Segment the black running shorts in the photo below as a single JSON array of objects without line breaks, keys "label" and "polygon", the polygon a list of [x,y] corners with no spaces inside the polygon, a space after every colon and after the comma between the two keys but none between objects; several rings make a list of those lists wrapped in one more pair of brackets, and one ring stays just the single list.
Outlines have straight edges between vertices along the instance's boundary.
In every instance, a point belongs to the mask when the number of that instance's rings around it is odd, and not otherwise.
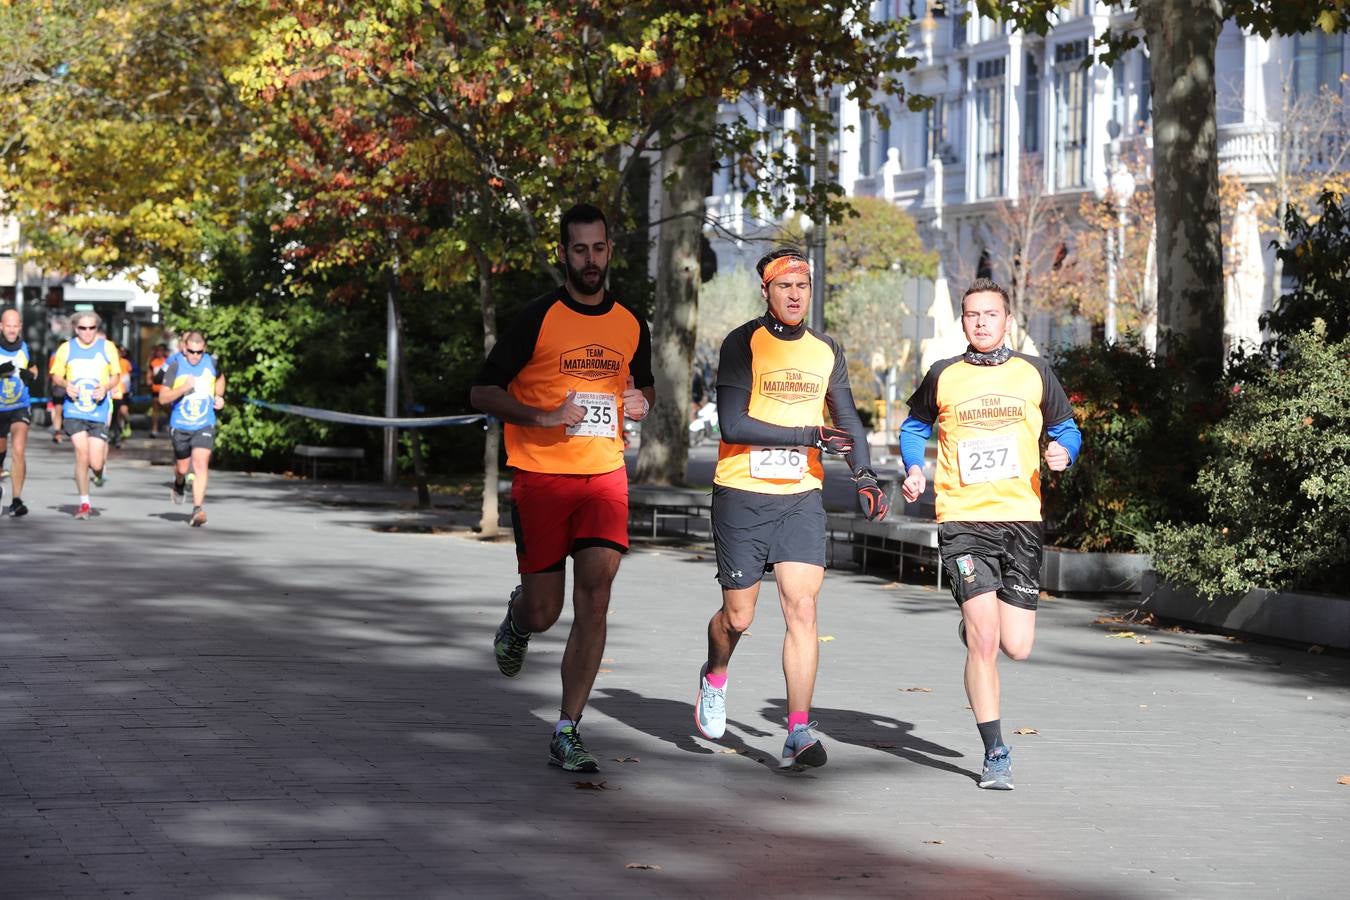
[{"label": "black running shorts", "polygon": [[12,425],[17,424],[31,425],[31,408],[25,407],[11,410],[0,411],[0,438],[8,438]]},{"label": "black running shorts", "polygon": [[191,431],[179,429],[172,429],[170,433],[171,442],[175,459],[178,460],[190,458],[193,449],[213,450],[214,444],[214,427],[208,427]]},{"label": "black running shorts", "polygon": [[718,571],[717,579],[724,588],[741,589],[753,586],[778,562],[797,562],[824,567],[826,547],[826,518],[820,489],[785,495],[765,494],[716,485],[713,492],[711,516]]},{"label": "black running shorts", "polygon": [[90,438],[106,441],[109,439],[109,427],[107,423],[75,418],[66,415],[62,422],[62,430],[69,438],[81,433],[87,433]]},{"label": "black running shorts", "polygon": [[958,605],[979,594],[995,591],[1002,601],[1022,609],[1037,610],[1043,541],[1043,528],[1041,522],[943,522],[939,528],[939,548],[952,593]]}]

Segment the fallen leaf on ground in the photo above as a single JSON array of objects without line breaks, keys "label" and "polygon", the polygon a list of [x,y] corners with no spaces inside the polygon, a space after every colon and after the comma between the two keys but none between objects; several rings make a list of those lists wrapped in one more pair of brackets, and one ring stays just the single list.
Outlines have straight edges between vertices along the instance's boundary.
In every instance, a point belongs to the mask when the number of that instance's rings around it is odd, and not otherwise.
[{"label": "fallen leaf on ground", "polygon": [[901,587],[901,582],[890,582],[881,586],[881,589],[886,590],[893,590],[897,589]]},{"label": "fallen leaf on ground", "polygon": [[1313,645],[1308,648],[1307,652],[1317,654],[1321,654],[1325,652],[1325,647],[1321,645]]},{"label": "fallen leaf on ground", "polygon": [[607,663],[612,664],[615,662],[615,658],[602,658],[601,662],[602,664]]},{"label": "fallen leaf on ground", "polygon": [[662,870],[661,866],[656,864],[636,863],[629,863],[625,867],[626,869],[641,870]]},{"label": "fallen leaf on ground", "polygon": [[1106,636],[1113,638],[1133,638],[1137,636],[1134,631],[1120,631],[1118,632],[1111,632]]},{"label": "fallen leaf on ground", "polygon": [[597,674],[601,674],[612,673],[612,669],[605,668],[597,669]]},{"label": "fallen leaf on ground", "polygon": [[905,692],[918,692],[931,693],[932,689],[928,687],[908,687],[910,688],[901,689]]},{"label": "fallen leaf on ground", "polygon": [[1014,730],[1013,733],[1017,735],[1039,735],[1039,730],[1032,728],[1022,728]]},{"label": "fallen leaf on ground", "polygon": [[1137,638],[1136,641],[1137,644],[1151,644],[1151,639],[1146,637],[1142,638]]},{"label": "fallen leaf on ground", "polygon": [[831,635],[823,635],[818,638],[819,641],[823,643],[826,642],[831,642],[836,639]]},{"label": "fallen leaf on ground", "polygon": [[1094,622],[1094,624],[1123,624],[1125,621],[1124,617],[1119,615],[1107,616],[1104,615],[1097,618]]},{"label": "fallen leaf on ground", "polygon": [[1350,775],[1343,775],[1336,780],[1338,784],[1346,785],[1350,785]]},{"label": "fallen leaf on ground", "polygon": [[583,790],[618,790],[618,788],[609,788],[606,781],[598,782],[579,781],[574,783],[576,789]]},{"label": "fallen leaf on ground", "polygon": [[631,762],[640,762],[640,758],[628,756],[621,758],[612,758],[616,762],[622,763]]},{"label": "fallen leaf on ground", "polygon": [[1148,705],[1146,704],[1140,704],[1139,707],[1141,709],[1148,709]]},{"label": "fallen leaf on ground", "polygon": [[744,752],[743,749],[737,748],[724,748],[717,751],[718,753],[725,754],[740,754]]},{"label": "fallen leaf on ground", "polygon": [[925,844],[940,845],[945,843],[945,841],[941,839],[936,839],[932,840],[924,840],[923,843]]}]

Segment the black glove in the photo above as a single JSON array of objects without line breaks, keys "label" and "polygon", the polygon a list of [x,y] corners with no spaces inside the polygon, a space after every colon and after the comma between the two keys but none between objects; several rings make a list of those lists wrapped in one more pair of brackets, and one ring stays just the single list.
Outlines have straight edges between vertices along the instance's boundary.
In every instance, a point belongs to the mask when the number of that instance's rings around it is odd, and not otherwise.
[{"label": "black glove", "polygon": [[165,370],[162,368],[153,373],[152,378],[152,384],[157,385],[162,385],[165,377]]},{"label": "black glove", "polygon": [[0,365],[0,377],[9,377],[14,374],[15,364],[11,361],[7,361]]},{"label": "black glove", "polygon": [[871,521],[884,518],[889,512],[890,508],[886,495],[879,486],[876,474],[871,468],[863,467],[856,471],[853,476],[856,484],[859,504],[862,512],[867,520]]},{"label": "black glove", "polygon": [[804,446],[820,448],[823,452],[833,454],[845,454],[852,450],[854,441],[851,434],[844,430],[826,426],[806,426],[801,429],[804,434],[800,443]]},{"label": "black glove", "polygon": [[18,375],[26,386],[31,387],[37,380],[37,374],[29,368],[24,368],[19,370]]}]

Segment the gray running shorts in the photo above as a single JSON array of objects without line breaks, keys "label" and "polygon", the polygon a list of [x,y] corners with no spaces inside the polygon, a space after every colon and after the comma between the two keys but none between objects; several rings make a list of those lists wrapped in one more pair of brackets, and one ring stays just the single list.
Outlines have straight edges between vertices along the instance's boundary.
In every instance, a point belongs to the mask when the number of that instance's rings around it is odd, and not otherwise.
[{"label": "gray running shorts", "polygon": [[716,485],[713,492],[711,517],[718,570],[717,579],[725,588],[742,589],[755,585],[777,562],[797,562],[824,567],[826,554],[826,518],[820,489],[786,495],[764,494]]}]

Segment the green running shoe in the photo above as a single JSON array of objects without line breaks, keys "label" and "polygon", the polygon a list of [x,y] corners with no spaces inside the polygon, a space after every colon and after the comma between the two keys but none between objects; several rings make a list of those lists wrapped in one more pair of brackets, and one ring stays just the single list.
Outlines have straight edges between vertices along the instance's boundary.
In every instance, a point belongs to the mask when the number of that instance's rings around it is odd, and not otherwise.
[{"label": "green running shoe", "polygon": [[511,605],[524,589],[518,585],[513,591],[509,600],[507,613],[497,630],[494,641],[494,651],[499,672],[508,677],[516,677],[522,669],[531,633],[522,633],[515,628],[511,618]]},{"label": "green running shoe", "polygon": [[570,772],[594,773],[599,771],[598,763],[595,757],[586,750],[576,726],[565,726],[554,735],[550,744],[550,754],[549,763]]}]

